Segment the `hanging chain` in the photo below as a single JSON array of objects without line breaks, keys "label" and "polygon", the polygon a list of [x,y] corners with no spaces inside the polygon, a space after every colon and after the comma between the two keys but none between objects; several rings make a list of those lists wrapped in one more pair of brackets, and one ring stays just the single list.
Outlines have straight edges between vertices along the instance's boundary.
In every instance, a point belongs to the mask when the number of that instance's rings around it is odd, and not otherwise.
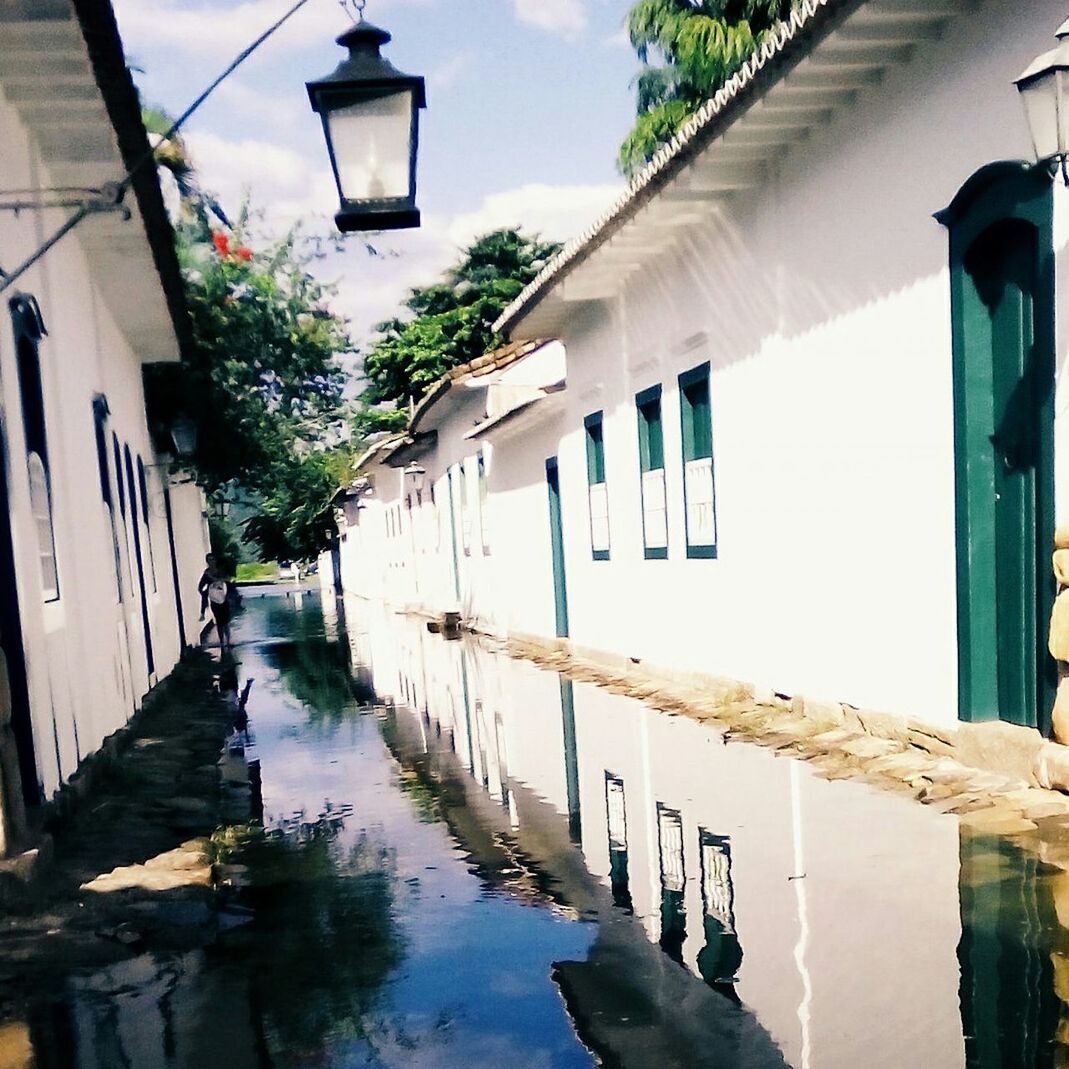
[{"label": "hanging chain", "polygon": [[366,0],[355,0],[354,6],[357,13],[357,22],[364,22],[364,10],[366,6]]},{"label": "hanging chain", "polygon": [[360,24],[364,19],[363,11],[366,5],[366,0],[338,0],[339,5],[354,24]]}]

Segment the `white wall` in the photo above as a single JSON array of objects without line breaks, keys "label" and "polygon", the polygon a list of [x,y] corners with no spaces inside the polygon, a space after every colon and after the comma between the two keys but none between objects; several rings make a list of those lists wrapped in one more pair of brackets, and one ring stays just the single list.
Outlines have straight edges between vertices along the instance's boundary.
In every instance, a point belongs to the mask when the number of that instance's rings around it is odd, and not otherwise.
[{"label": "white wall", "polygon": [[[94,269],[74,231],[19,281],[17,289],[37,297],[49,333],[40,343],[60,599],[43,604],[35,531],[30,511],[24,435],[14,341],[6,304],[0,316],[0,411],[11,500],[11,516],[39,775],[48,796],[106,736],[124,724],[150,688],[170,671],[179,656],[178,626],[163,497],[166,469],[158,466],[146,426],[140,359],[117,328],[93,284]],[[138,455],[147,467],[149,525],[137,510],[156,672],[148,672],[133,539],[134,512],[127,497],[125,524],[115,504],[124,598],[119,603],[112,538],[100,490],[92,404],[97,393],[105,394],[110,408],[108,454],[113,493],[116,481],[110,433],[131,450],[136,483]],[[200,492],[188,484],[171,490],[188,641],[195,641],[199,604],[195,588],[206,545]],[[0,99],[0,189],[47,186],[51,183],[13,109]],[[0,265],[11,269],[63,221],[59,212],[0,214]]]},{"label": "white wall", "polygon": [[[488,630],[555,633],[544,459],[559,455],[571,639],[580,644],[659,664],[732,677],[785,693],[838,700],[951,725],[957,721],[957,672],[952,374],[947,232],[933,217],[976,170],[992,161],[1030,156],[1028,133],[1012,80],[1052,39],[1065,5],[1039,0],[1023,18],[1012,0],[988,0],[955,20],[941,40],[919,45],[916,55],[785,157],[766,189],[731,199],[705,223],[677,230],[675,242],[635,272],[615,299],[576,305],[560,337],[567,346],[567,390],[490,434],[491,555],[461,555],[461,608],[467,617]],[[677,375],[705,361],[710,361],[718,532],[717,559],[686,558]],[[668,560],[644,560],[634,394],[661,384],[669,526]],[[603,410],[612,559],[595,562],[591,554],[583,417]],[[441,415],[437,454],[423,462],[434,477],[450,463],[472,464],[479,443],[462,440],[478,415],[475,400]],[[1066,319],[1059,315],[1057,438],[1066,436]],[[394,564],[390,600],[442,606],[443,594],[397,587],[406,565]],[[1066,260],[1069,197],[1055,186],[1058,266]],[[1058,516],[1069,521],[1069,467],[1061,450],[1057,468]],[[440,557],[422,562],[437,578],[452,563]],[[369,556],[362,567],[369,577],[378,567]],[[373,592],[369,580],[350,589]],[[1059,310],[1069,291],[1059,284]]]}]

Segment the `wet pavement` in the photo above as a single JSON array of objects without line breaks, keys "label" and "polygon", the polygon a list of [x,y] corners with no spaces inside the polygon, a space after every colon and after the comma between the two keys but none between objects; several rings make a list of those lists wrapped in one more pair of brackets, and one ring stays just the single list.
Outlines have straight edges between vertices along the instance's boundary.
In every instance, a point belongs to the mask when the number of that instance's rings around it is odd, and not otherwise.
[{"label": "wet pavement", "polygon": [[1018,1067],[1069,1066],[1069,851],[1042,860],[1002,839],[975,836],[948,816],[858,783],[825,781],[806,765],[589,684],[572,682],[472,640],[447,641],[422,625],[360,603],[274,593],[250,596],[234,630],[240,682],[251,680],[249,755],[261,763],[263,825],[216,834],[214,848],[223,910],[209,945],[173,950],[132,946],[106,965],[25,981],[0,1028],[0,1069],[148,1069],[152,1067],[561,1067]]}]

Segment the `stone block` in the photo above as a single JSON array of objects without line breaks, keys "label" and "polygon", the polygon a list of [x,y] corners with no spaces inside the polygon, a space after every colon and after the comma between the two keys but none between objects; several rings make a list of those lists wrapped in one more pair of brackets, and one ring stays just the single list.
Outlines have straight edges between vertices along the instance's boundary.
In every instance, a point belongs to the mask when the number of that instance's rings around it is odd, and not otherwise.
[{"label": "stone block", "polygon": [[847,718],[841,703],[796,696],[792,701],[792,713],[797,716],[803,716],[818,725],[827,729],[840,727]]},{"label": "stone block", "polygon": [[1058,661],[1069,661],[1069,590],[1065,590],[1056,598],[1050,624],[1048,644],[1049,653]]},{"label": "stone block", "polygon": [[1056,579],[1060,587],[1069,587],[1069,549],[1059,549],[1054,552],[1052,559],[1053,570]]},{"label": "stone block", "polygon": [[1055,740],[1062,745],[1069,745],[1069,675],[1061,675],[1058,685],[1052,713],[1052,727]]},{"label": "stone block", "polygon": [[1035,753],[1032,770],[1034,782],[1040,787],[1069,792],[1069,748],[1056,743],[1046,742]]},{"label": "stone block", "polygon": [[996,721],[977,723],[964,723],[959,726],[956,738],[955,758],[962,764],[991,771],[1035,785],[1046,786],[1034,779],[1034,769],[1037,756],[1045,741],[1036,729]]}]

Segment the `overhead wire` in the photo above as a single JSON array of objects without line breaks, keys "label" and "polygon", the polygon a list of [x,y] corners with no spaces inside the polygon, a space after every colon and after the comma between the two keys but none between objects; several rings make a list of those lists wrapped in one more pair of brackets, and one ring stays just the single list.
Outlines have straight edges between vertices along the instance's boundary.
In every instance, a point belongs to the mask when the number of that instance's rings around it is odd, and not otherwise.
[{"label": "overhead wire", "polygon": [[[235,58],[193,101],[149,150],[141,156],[120,180],[101,187],[98,199],[85,201],[68,220],[25,260],[10,272],[0,272],[0,294],[8,289],[68,233],[91,214],[115,209],[120,206],[136,175],[149,163],[155,163],[158,144],[172,140],[185,123],[203,104],[219,85],[306,4],[309,0],[297,0],[286,12],[239,53]],[[362,13],[365,0],[357,0],[357,9]]]}]

